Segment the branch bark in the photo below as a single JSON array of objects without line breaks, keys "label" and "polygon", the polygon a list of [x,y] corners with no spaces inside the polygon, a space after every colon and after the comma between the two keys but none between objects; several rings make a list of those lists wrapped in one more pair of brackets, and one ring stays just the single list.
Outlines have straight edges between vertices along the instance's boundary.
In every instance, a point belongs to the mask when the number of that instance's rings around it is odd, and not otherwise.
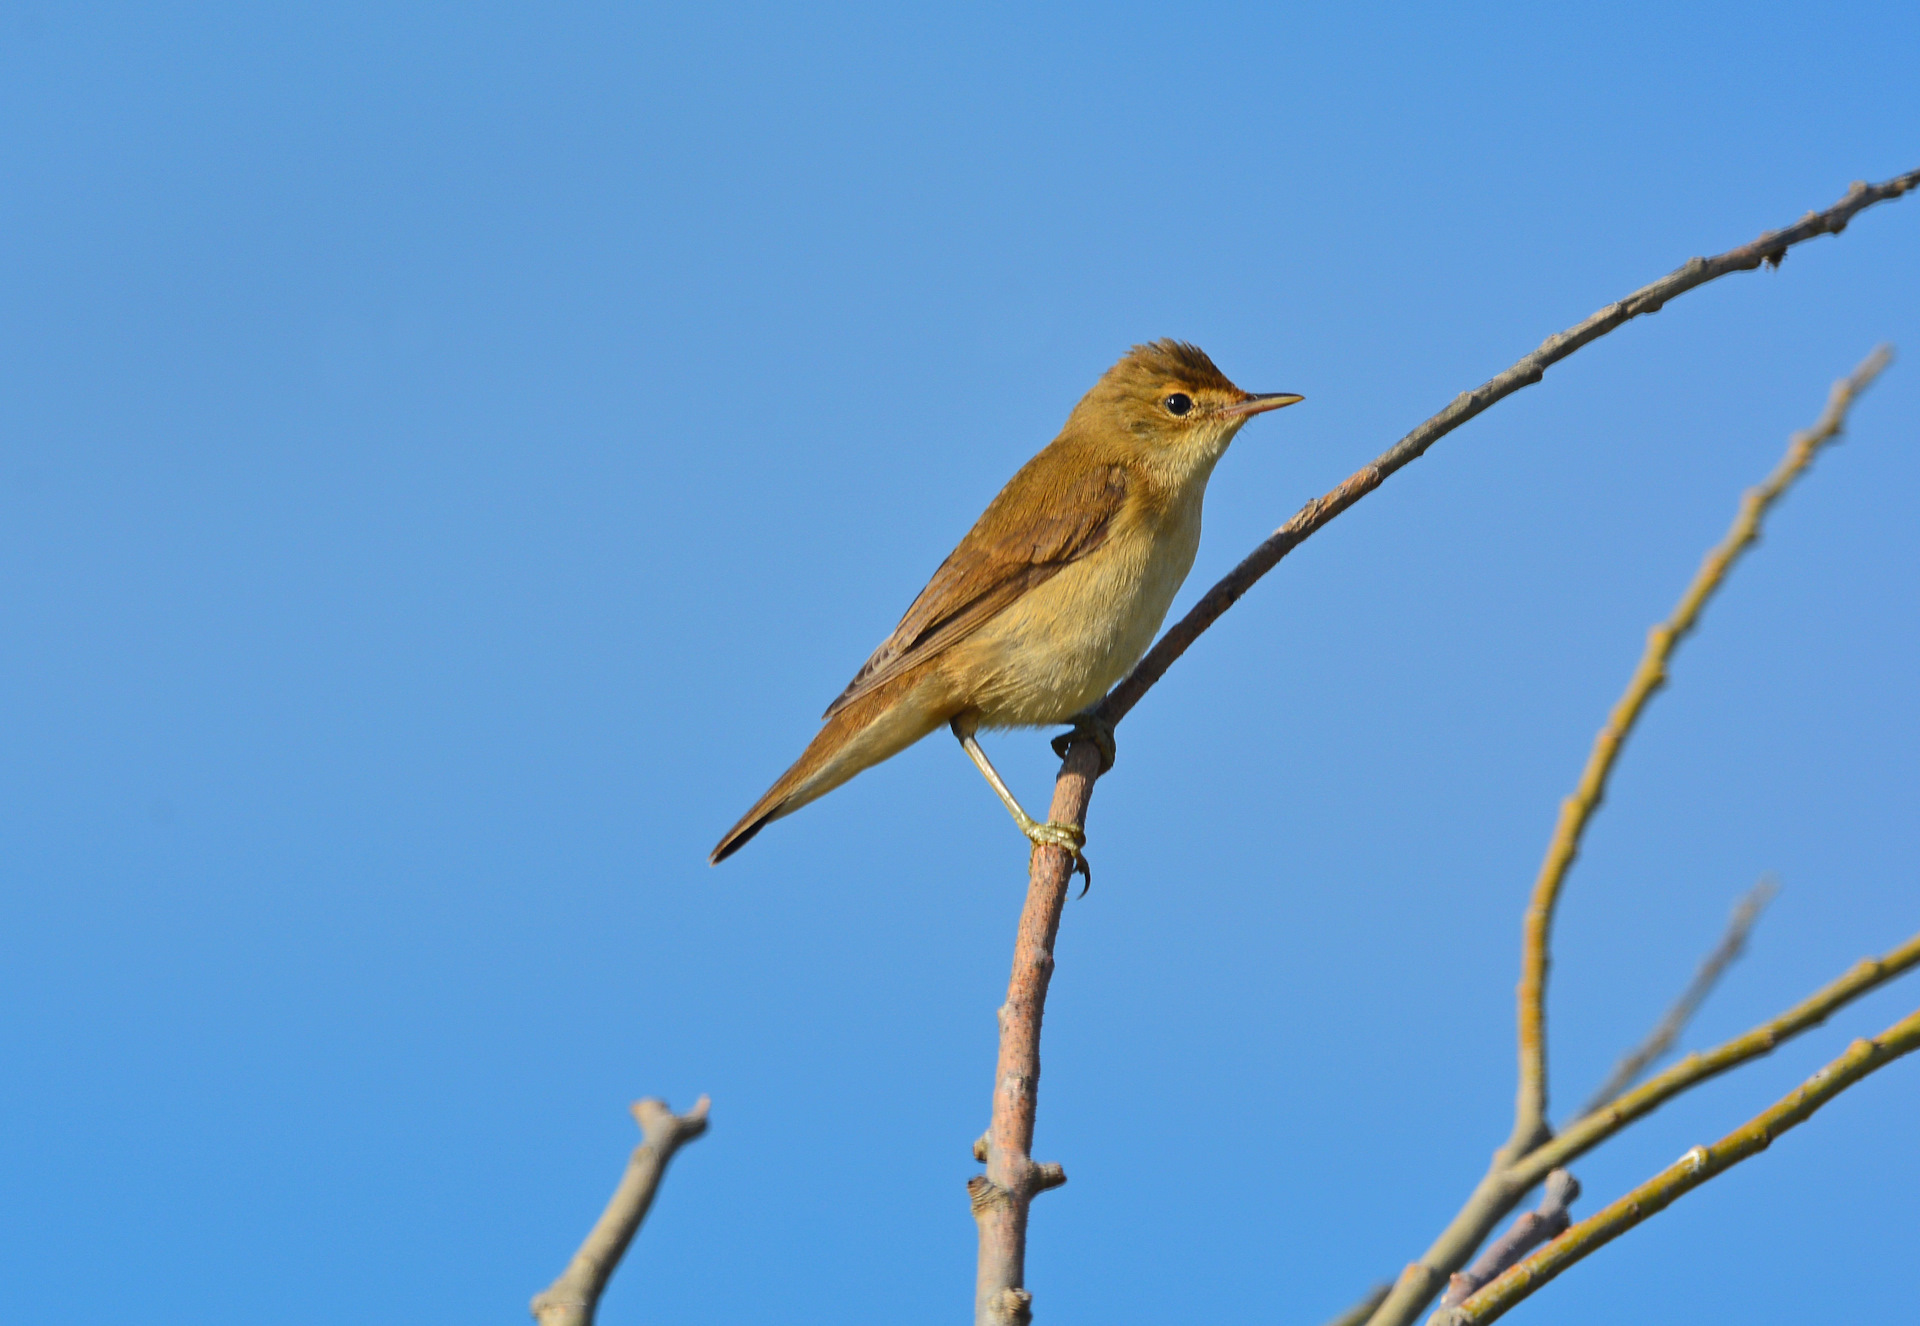
[{"label": "branch bark", "polygon": [[[1007,1000],[998,1013],[1000,1037],[990,1126],[974,1154],[986,1163],[986,1172],[969,1180],[968,1188],[979,1237],[976,1290],[976,1326],[1024,1326],[1031,1318],[1032,1295],[1025,1286],[1024,1259],[1030,1204],[1036,1194],[1066,1182],[1058,1164],[1036,1164],[1031,1157],[1040,1073],[1040,1037],[1046,997],[1055,963],[1052,951],[1074,866],[1074,855],[1057,846],[1036,846],[1031,854],[1029,887],[1019,924]],[[1092,742],[1078,742],[1069,751],[1057,780],[1048,819],[1082,826],[1102,757]]]},{"label": "branch bark", "polygon": [[1701,963],[1692,981],[1641,1045],[1622,1058],[1580,1112],[1581,1117],[1601,1109],[1638,1081],[1644,1072],[1667,1054],[1726,969],[1741,956],[1753,926],[1778,889],[1771,876],[1762,878],[1736,905],[1723,938]]},{"label": "branch bark", "polygon": [[631,1155],[625,1172],[605,1210],[561,1276],[531,1301],[531,1313],[540,1326],[592,1326],[600,1297],[648,1211],[669,1161],[681,1146],[705,1133],[708,1125],[709,1098],[703,1095],[686,1115],[675,1115],[662,1101],[647,1097],[630,1107],[644,1138]]},{"label": "branch bark", "polygon": [[1627,1121],[1624,1117],[1601,1133],[1586,1125],[1615,1117],[1628,1101],[1643,1099],[1645,1090],[1630,1093],[1613,1107],[1579,1120],[1556,1140],[1546,1122],[1545,992],[1551,924],[1562,884],[1625,739],[1654,691],[1665,683],[1667,662],[1735,561],[1758,537],[1761,518],[1826,444],[1840,433],[1850,404],[1892,358],[1884,345],[1832,388],[1826,408],[1812,429],[1794,435],[1782,460],[1763,483],[1745,494],[1730,532],[1710,551],[1669,619],[1654,629],[1627,689],[1598,736],[1574,794],[1564,802],[1527,910],[1523,933],[1522,977],[1519,987],[1519,1080],[1513,1129],[1465,1205],[1422,1259],[1406,1268],[1369,1326],[1407,1326],[1424,1310],[1450,1273],[1459,1269],[1497,1223],[1546,1172],[1580,1153],[1564,1145],[1570,1136],[1590,1137],[1589,1147]]},{"label": "branch bark", "polygon": [[1873,1040],[1856,1040],[1847,1051],[1766,1111],[1709,1147],[1697,1146],[1657,1176],[1573,1228],[1472,1295],[1460,1306],[1434,1314],[1428,1326],[1478,1326],[1492,1322],[1577,1262],[1724,1171],[1767,1148],[1774,1139],[1802,1123],[1830,1099],[1872,1073],[1920,1047],[1920,1011],[1916,1011]]}]

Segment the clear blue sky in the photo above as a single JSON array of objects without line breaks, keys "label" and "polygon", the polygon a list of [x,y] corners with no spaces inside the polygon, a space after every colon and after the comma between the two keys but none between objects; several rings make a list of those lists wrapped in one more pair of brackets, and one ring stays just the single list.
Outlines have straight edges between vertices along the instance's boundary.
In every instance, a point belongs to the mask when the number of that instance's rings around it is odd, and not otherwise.
[{"label": "clear blue sky", "polygon": [[[714,1096],[712,1133],[683,1155],[605,1308],[605,1322],[964,1321],[975,1238],[965,1203],[1024,874],[1025,844],[952,742],[931,740],[766,833],[718,871],[703,854],[813,733],[815,720],[987,500],[1130,342],[1190,337],[1246,387],[1308,398],[1249,427],[1216,474],[1188,601],[1272,527],[1455,395],[1626,290],[1920,162],[1920,12],[1913,5],[979,8],[54,5],[0,8],[0,1146],[0,1315],[100,1322],[518,1321],[598,1211],[631,1144],[630,1098]],[[1739,572],[1635,738],[1567,894],[1552,997],[1555,1100],[1575,1105],[1683,983],[1741,890],[1777,870],[1785,891],[1689,1043],[1734,1033],[1919,927],[1920,200],[1912,197],[1615,334],[1452,437],[1301,551],[1230,614],[1127,722],[1089,824],[1098,886],[1065,914],[1036,1149],[1072,1176],[1036,1207],[1030,1281],[1044,1322],[1320,1322],[1426,1246],[1508,1128],[1518,916],[1554,814],[1652,624],[1833,380],[1884,339],[1907,351]],[[1920,1063],[1906,1062],[1570,1275],[1517,1321],[1888,1320],[1911,1312]],[[1920,1002],[1912,982],[1666,1112],[1579,1167],[1589,1212]],[[1055,765],[1039,733],[989,743],[1022,794],[1043,801]]]}]

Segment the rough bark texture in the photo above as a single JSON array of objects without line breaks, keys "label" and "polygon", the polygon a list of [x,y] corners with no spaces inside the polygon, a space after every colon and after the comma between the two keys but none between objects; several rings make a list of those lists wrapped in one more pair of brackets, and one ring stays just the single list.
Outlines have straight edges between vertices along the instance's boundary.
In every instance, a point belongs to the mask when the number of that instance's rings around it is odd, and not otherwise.
[{"label": "rough bark texture", "polygon": [[[1074,856],[1060,847],[1036,847],[1031,855],[1029,887],[1019,923],[1007,999],[999,1011],[999,1047],[989,1129],[974,1151],[987,1168],[967,1185],[979,1235],[975,1318],[977,1326],[1021,1326],[1030,1320],[1032,1296],[1025,1287],[1024,1257],[1031,1198],[1066,1181],[1058,1164],[1036,1164],[1031,1157],[1040,1075],[1040,1039],[1046,997],[1054,967],[1053,948],[1074,868]],[[1080,739],[1070,748],[1057,781],[1048,820],[1082,827],[1102,756],[1092,741]]]}]

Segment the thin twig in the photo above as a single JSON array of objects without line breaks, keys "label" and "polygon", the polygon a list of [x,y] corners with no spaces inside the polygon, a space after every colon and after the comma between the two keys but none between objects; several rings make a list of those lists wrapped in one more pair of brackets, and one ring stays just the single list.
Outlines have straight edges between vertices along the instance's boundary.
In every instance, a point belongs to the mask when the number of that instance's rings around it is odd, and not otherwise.
[{"label": "thin twig", "polygon": [[1689,985],[1642,1044],[1621,1058],[1603,1084],[1594,1092],[1580,1112],[1583,1117],[1603,1107],[1640,1079],[1646,1070],[1667,1054],[1726,969],[1741,956],[1755,922],[1779,889],[1772,876],[1765,876],[1736,905],[1720,943],[1701,963]]},{"label": "thin twig", "polygon": [[[1040,1038],[1045,1001],[1054,967],[1052,951],[1074,866],[1074,856],[1063,848],[1035,846],[1030,859],[1030,884],[1019,925],[1007,999],[998,1014],[1000,1039],[990,1125],[974,1152],[986,1165],[986,1172],[969,1180],[968,1189],[979,1235],[975,1326],[1023,1326],[1030,1320],[1032,1296],[1025,1287],[1024,1262],[1028,1216],[1033,1196],[1066,1181],[1058,1164],[1037,1164],[1031,1159],[1040,1072]],[[1048,818],[1082,825],[1101,757],[1092,742],[1079,742],[1069,751],[1057,782]]]},{"label": "thin twig", "polygon": [[1573,1228],[1472,1295],[1460,1306],[1434,1316],[1428,1326],[1479,1326],[1491,1322],[1573,1265],[1715,1176],[1767,1148],[1774,1139],[1802,1123],[1829,1100],[1872,1073],[1920,1047],[1920,1011],[1916,1011],[1873,1040],[1856,1040],[1849,1049],[1779,1102],[1709,1147],[1696,1146],[1663,1172]]},{"label": "thin twig", "polygon": [[1739,558],[1759,537],[1761,522],[1775,501],[1803,474],[1821,447],[1841,433],[1850,404],[1892,360],[1891,348],[1882,345],[1832,389],[1827,406],[1813,428],[1794,435],[1781,462],[1762,484],[1746,493],[1727,536],[1709,552],[1669,618],[1652,629],[1639,664],[1596,739],[1573,794],[1564,801],[1527,908],[1523,930],[1522,974],[1519,989],[1519,1090],[1509,1152],[1522,1155],[1544,1135],[1547,1098],[1545,1002],[1551,924],[1563,884],[1625,742],[1651,698],[1666,682],[1668,664],[1679,642],[1694,629],[1705,606]]},{"label": "thin twig", "polygon": [[1536,1209],[1522,1214],[1503,1236],[1491,1243],[1469,1269],[1453,1273],[1441,1302],[1441,1309],[1454,1307],[1516,1263],[1530,1251],[1564,1232],[1571,1224],[1570,1206],[1580,1195],[1580,1183],[1571,1173],[1557,1168],[1547,1175],[1542,1201]]},{"label": "thin twig", "polygon": [[[1567,1163],[1580,1151],[1564,1145],[1571,1136],[1590,1137],[1589,1147],[1628,1120],[1619,1113],[1657,1083],[1667,1081],[1697,1056],[1600,1112],[1577,1120],[1560,1138],[1551,1140],[1546,1121],[1544,999],[1548,935],[1561,884],[1625,736],[1650,696],[1665,679],[1665,665],[1677,640],[1694,626],[1703,605],[1742,551],[1757,537],[1761,515],[1807,466],[1820,446],[1838,434],[1851,401],[1891,359],[1891,351],[1884,345],[1832,389],[1827,406],[1813,430],[1795,434],[1782,461],[1762,485],[1747,492],[1728,537],[1711,551],[1670,619],[1654,629],[1628,689],[1599,735],[1575,794],[1565,802],[1526,915],[1519,1001],[1520,1080],[1513,1131],[1458,1214],[1419,1262],[1407,1266],[1369,1326],[1409,1326],[1438,1292],[1448,1275],[1461,1267],[1493,1228],[1550,1169]],[[1618,1117],[1620,1121],[1596,1133],[1590,1124]]]},{"label": "thin twig", "polygon": [[668,1163],[682,1145],[702,1135],[708,1127],[709,1098],[703,1095],[686,1115],[675,1115],[662,1101],[647,1097],[630,1107],[644,1138],[631,1155],[625,1172],[605,1210],[561,1276],[531,1301],[531,1313],[540,1326],[592,1326],[600,1297],[648,1211]]}]

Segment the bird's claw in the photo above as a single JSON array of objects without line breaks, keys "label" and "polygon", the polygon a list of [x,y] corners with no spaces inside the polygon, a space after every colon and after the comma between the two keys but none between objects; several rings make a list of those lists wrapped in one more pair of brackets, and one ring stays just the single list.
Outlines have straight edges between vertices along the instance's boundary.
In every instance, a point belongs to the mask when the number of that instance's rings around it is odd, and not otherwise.
[{"label": "bird's claw", "polygon": [[1079,739],[1090,740],[1101,753],[1100,775],[1104,776],[1113,767],[1116,757],[1116,745],[1113,724],[1091,711],[1073,717],[1071,730],[1052,739],[1051,746],[1057,756],[1065,759],[1073,742]]},{"label": "bird's claw", "polygon": [[1044,823],[1034,822],[1025,827],[1026,834],[1037,848],[1041,846],[1056,846],[1070,853],[1072,857],[1072,871],[1081,874],[1085,882],[1080,896],[1084,897],[1091,884],[1091,869],[1082,849],[1086,840],[1084,830],[1071,824],[1049,821]]}]

